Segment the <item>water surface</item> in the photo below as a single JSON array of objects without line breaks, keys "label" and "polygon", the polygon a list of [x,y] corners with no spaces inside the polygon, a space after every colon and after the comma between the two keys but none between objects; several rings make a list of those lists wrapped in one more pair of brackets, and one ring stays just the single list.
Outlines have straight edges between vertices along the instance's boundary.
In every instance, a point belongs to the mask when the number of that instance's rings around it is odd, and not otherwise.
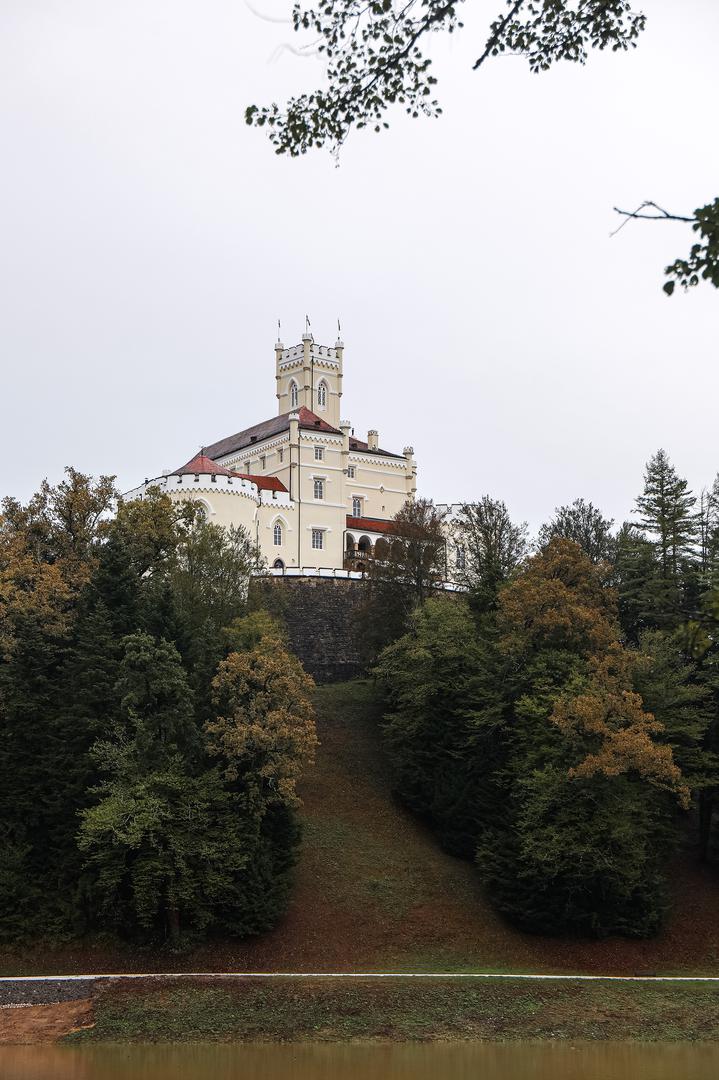
[{"label": "water surface", "polygon": [[4,1080],[177,1080],[715,1080],[719,1075],[719,1044],[641,1044],[619,1043],[578,1044],[524,1043],[457,1043],[252,1045],[230,1044],[59,1046],[0,1047],[0,1077]]}]

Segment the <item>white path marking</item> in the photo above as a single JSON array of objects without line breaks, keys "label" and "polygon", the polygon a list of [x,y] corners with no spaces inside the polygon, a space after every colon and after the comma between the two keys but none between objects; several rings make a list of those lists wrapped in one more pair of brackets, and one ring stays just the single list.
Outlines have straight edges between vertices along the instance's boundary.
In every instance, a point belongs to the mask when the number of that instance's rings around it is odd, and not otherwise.
[{"label": "white path marking", "polygon": [[658,982],[683,983],[690,982],[719,983],[719,976],[616,975],[460,972],[267,972],[242,971],[238,972],[177,972],[99,973],[0,977],[0,984],[9,983],[59,982],[140,979],[144,980],[205,978],[224,979],[414,979],[435,980],[439,979],[492,980],[576,981],[633,982],[653,983]]}]

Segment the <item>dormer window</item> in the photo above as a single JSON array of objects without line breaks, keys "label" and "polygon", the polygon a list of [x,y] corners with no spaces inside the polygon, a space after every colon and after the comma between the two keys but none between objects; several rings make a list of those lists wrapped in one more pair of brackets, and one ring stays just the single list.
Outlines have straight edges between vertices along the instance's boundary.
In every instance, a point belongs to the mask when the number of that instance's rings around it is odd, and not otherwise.
[{"label": "dormer window", "polygon": [[324,380],[320,382],[317,391],[317,405],[320,410],[325,410],[327,406],[327,385]]},{"label": "dormer window", "polygon": [[295,381],[293,379],[290,383],[289,393],[290,397],[290,405],[291,409],[296,409],[298,405],[299,398],[298,387]]}]

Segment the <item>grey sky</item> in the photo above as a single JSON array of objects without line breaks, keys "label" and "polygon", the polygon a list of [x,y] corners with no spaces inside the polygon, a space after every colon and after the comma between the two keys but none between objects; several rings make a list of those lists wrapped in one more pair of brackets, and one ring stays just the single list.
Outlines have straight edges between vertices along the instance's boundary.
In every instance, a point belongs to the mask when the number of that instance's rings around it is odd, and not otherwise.
[{"label": "grey sky", "polygon": [[[633,222],[611,241],[612,205],[632,207],[645,197],[684,213],[719,194],[719,144],[716,115],[719,5],[710,0],[644,0],[650,28],[630,55],[593,54],[588,64],[532,77],[519,59],[503,58],[471,73],[486,22],[502,8],[501,0],[470,0],[462,34],[433,42],[444,117],[412,122],[395,113],[389,133],[352,135],[337,168],[325,152],[294,161],[276,157],[263,134],[244,125],[244,106],[277,99],[320,80],[320,66],[288,54],[268,63],[275,46],[295,38],[289,27],[259,20],[240,0],[4,0],[0,6],[0,346],[2,407],[0,493],[27,498],[44,476],[56,482],[66,463],[94,473],[115,472],[122,488],[187,460],[198,447],[275,414],[273,346],[279,316],[286,346],[299,341],[307,311],[317,341],[333,344],[339,315],[346,344],[344,413],[361,433],[374,426],[390,450],[414,444],[420,468],[420,492],[444,503],[491,494],[506,499],[514,515],[536,526],[559,504],[583,494],[619,520],[629,513],[647,457],[662,444],[696,489],[710,483],[718,468],[719,294],[708,286],[667,300],[661,291],[662,267],[690,248],[687,226]],[[290,0],[254,0],[269,15],[290,12]]]}]

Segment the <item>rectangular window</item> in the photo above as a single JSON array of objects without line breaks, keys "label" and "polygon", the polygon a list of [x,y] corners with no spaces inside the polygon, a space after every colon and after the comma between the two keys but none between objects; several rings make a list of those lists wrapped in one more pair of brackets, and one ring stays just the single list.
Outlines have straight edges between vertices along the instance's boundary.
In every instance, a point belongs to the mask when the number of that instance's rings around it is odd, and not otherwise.
[{"label": "rectangular window", "polygon": [[244,467],[245,474],[246,473],[250,473],[250,461],[246,461]]},{"label": "rectangular window", "polygon": [[312,529],[312,548],[319,550],[323,549],[323,539],[324,535],[323,530],[319,529]]},{"label": "rectangular window", "polygon": [[355,477],[355,466],[349,465],[347,471],[348,478],[354,479]]},{"label": "rectangular window", "polygon": [[278,457],[279,463],[283,463],[283,455],[284,451],[281,447],[278,451]]},{"label": "rectangular window", "polygon": [[324,447],[320,446],[314,446],[314,458],[316,461],[320,461],[324,460]]},{"label": "rectangular window", "polygon": [[266,465],[266,458],[263,454],[260,458],[260,468],[265,471]]},{"label": "rectangular window", "polygon": [[324,481],[321,479],[314,479],[314,497],[316,500],[320,500],[324,499]]},{"label": "rectangular window", "polygon": [[358,518],[362,516],[362,502],[361,498],[357,497],[353,497],[352,504],[352,516]]}]

